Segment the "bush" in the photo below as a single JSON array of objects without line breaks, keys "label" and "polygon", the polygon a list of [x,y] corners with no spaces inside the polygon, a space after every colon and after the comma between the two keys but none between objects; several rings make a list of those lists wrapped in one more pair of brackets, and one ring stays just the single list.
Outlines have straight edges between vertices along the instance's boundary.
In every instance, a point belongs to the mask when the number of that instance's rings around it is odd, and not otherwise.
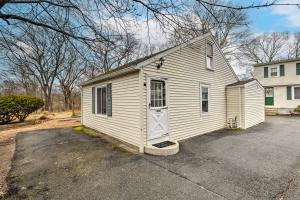
[{"label": "bush", "polygon": [[300,113],[300,105],[298,105],[297,108],[296,107],[294,111]]},{"label": "bush", "polygon": [[20,120],[20,121],[24,121],[28,116],[28,115],[42,107],[44,104],[42,100],[42,99],[34,97],[26,96],[20,96],[8,95],[10,96],[6,96],[0,97],[0,123],[2,124],[6,124],[16,119],[16,118]]}]

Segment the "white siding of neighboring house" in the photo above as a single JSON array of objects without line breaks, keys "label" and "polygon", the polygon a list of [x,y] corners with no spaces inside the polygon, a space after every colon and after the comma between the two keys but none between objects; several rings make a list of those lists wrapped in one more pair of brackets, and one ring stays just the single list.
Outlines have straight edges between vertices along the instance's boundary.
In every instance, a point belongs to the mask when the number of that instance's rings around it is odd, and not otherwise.
[{"label": "white siding of neighboring house", "polygon": [[[164,57],[165,61],[163,65],[159,70],[156,67],[158,61],[148,65],[143,68],[143,79],[146,83],[146,76],[158,76],[168,78],[168,92],[169,126],[169,134],[171,139],[176,140],[181,140],[220,129],[225,128],[227,123],[226,116],[226,103],[225,86],[237,81],[233,71],[227,64],[219,49],[214,44],[214,62],[215,70],[213,71],[206,69],[206,58],[205,49],[206,39],[202,40],[182,48]],[[209,115],[202,115],[200,108],[200,84],[202,83],[208,84],[210,88]],[[147,87],[144,87],[144,116],[143,131],[145,136],[144,141],[146,144],[147,138]],[[212,41],[210,37],[205,38]]]},{"label": "white siding of neighboring house", "polygon": [[287,85],[291,85],[300,84],[300,75],[296,75],[296,63],[300,63],[300,61],[298,62],[281,63],[285,65],[285,76],[273,77],[269,76],[268,78],[264,78],[264,67],[269,67],[269,72],[272,67],[278,67],[282,64],[277,64],[262,66],[254,67],[254,76],[264,87],[269,86]]},{"label": "white siding of neighboring house", "polygon": [[[292,62],[277,64],[262,66],[254,67],[254,77],[257,78],[264,87],[274,87],[274,105],[272,106],[267,106],[265,107],[270,107],[282,109],[288,109],[293,110],[293,108],[296,108],[299,104],[300,106],[300,100],[294,100],[296,99],[288,100],[287,99],[287,86],[300,86],[300,75],[296,75],[296,63],[300,63],[300,61],[296,62]],[[272,67],[278,67],[282,64],[286,65],[285,66],[285,76],[273,77],[264,78],[264,67],[269,67],[269,71]]]},{"label": "white siding of neighboring house", "polygon": [[227,121],[231,120],[229,119],[233,119],[237,118],[237,126],[241,128],[243,120],[242,121],[242,116],[241,93],[241,88],[236,86],[237,87],[230,87],[226,88],[227,104]]},{"label": "white siding of neighboring house", "polygon": [[[140,117],[139,113],[140,109],[139,86],[139,73],[133,73],[135,74],[127,75],[122,77],[99,83],[83,87],[82,100],[82,124],[86,126],[113,137],[133,145],[139,146],[140,142]],[[112,83],[112,117],[100,116],[92,113],[92,87],[96,87],[98,86],[105,85],[108,83]]]},{"label": "white siding of neighboring house", "polygon": [[248,128],[255,125],[265,121],[264,98],[265,100],[264,93],[264,89],[255,81],[253,81],[245,85],[245,93],[244,91],[245,98],[244,96],[245,102],[244,108],[245,112],[245,128]]},{"label": "white siding of neighboring house", "polygon": [[[287,86],[276,86],[278,87],[274,87],[274,106],[269,106],[267,107],[283,108],[287,109],[285,108],[291,109],[296,108],[299,104],[300,106],[300,100],[298,99],[287,100]],[[292,85],[292,90],[294,89]],[[300,83],[299,86],[300,88]],[[292,93],[293,95],[293,92]]]}]

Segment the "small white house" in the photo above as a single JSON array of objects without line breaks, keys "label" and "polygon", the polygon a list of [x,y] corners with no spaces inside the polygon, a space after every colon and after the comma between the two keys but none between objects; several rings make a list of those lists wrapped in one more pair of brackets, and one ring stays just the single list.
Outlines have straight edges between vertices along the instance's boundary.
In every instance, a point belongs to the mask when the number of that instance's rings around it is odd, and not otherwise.
[{"label": "small white house", "polygon": [[[82,84],[82,99],[81,120],[83,125],[138,147],[140,152],[144,152],[145,147],[166,141],[178,141],[224,128],[228,125],[227,109],[230,98],[237,98],[233,93],[226,94],[226,86],[240,81],[226,60],[221,50],[210,33],[206,34],[189,42],[137,60],[87,81]],[[244,114],[239,116],[244,116],[246,120],[245,128],[264,121],[264,118],[256,119],[252,112],[262,113],[264,108],[264,102],[259,99],[256,106],[245,105]],[[253,87],[250,94],[246,94],[248,90],[244,90],[245,94],[243,98],[257,98],[251,94],[261,95],[261,87]],[[231,109],[240,109],[242,101],[238,101],[230,105]]]},{"label": "small white house", "polygon": [[264,89],[260,83],[255,79],[251,79],[246,81],[242,81],[228,85],[226,89],[227,99],[227,115],[228,123],[235,123],[236,128],[246,129],[250,127],[265,121],[264,98]]}]

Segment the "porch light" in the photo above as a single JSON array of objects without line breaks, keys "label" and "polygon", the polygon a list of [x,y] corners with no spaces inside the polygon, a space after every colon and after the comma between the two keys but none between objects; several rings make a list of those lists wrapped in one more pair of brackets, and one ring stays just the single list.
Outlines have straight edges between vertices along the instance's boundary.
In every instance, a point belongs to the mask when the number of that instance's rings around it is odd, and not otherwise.
[{"label": "porch light", "polygon": [[159,60],[159,63],[157,65],[157,69],[160,69],[164,62],[165,61],[163,57],[162,56]]}]

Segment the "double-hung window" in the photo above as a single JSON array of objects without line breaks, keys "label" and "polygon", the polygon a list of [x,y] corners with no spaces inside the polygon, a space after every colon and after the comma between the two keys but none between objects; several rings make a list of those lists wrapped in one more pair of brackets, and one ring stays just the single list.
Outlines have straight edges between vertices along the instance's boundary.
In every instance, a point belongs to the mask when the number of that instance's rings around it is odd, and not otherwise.
[{"label": "double-hung window", "polygon": [[107,98],[107,94],[106,90],[107,92],[106,86],[104,87],[97,87],[96,94],[96,108],[97,114],[104,115],[106,115],[106,106]]},{"label": "double-hung window", "polygon": [[214,69],[213,58],[213,45],[211,43],[207,43],[206,46],[206,65],[207,69],[213,70]]},{"label": "double-hung window", "polygon": [[278,77],[278,67],[274,67],[272,68],[271,69],[271,73],[270,71],[271,75],[270,73],[271,77]]},{"label": "double-hung window", "polygon": [[294,99],[300,99],[300,86],[298,87],[294,87]]},{"label": "double-hung window", "polygon": [[201,112],[204,113],[204,114],[209,112],[209,87],[207,86],[202,85],[201,88]]}]

